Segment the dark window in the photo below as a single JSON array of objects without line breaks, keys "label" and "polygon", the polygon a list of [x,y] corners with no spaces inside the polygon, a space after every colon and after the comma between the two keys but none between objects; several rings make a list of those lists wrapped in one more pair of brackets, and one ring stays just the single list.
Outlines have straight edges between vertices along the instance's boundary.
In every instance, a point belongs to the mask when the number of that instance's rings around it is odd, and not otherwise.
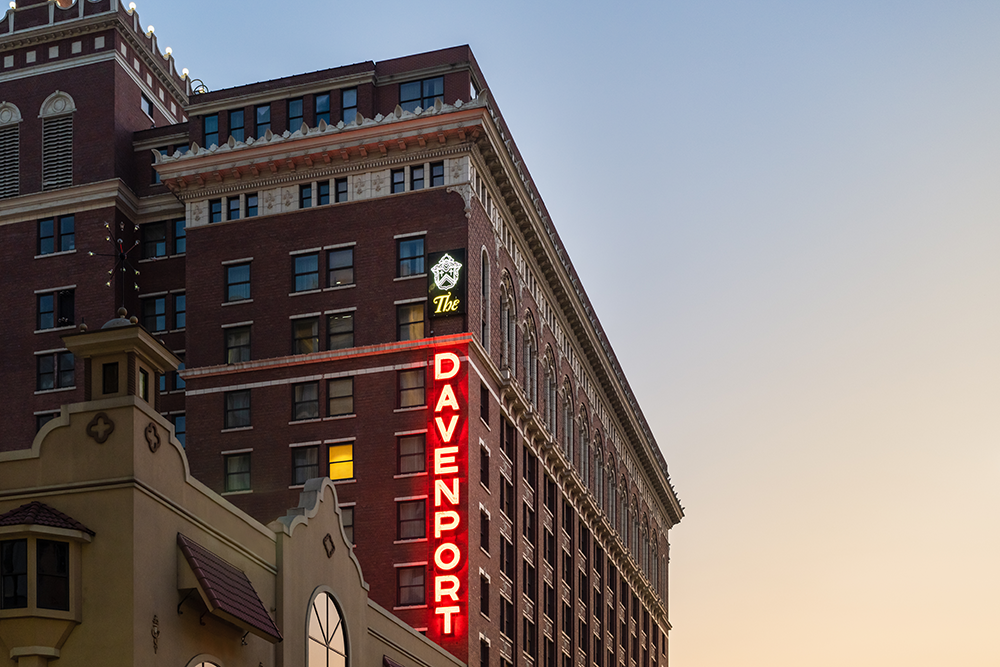
[{"label": "dark window", "polygon": [[571,641],[573,636],[574,621],[572,609],[568,603],[563,602],[562,607],[562,613],[563,617],[562,622],[562,631]]},{"label": "dark window", "polygon": [[489,405],[490,397],[488,385],[484,382],[481,381],[480,386],[480,415],[482,420],[488,425],[490,420],[489,413]]},{"label": "dark window", "polygon": [[328,287],[354,284],[353,248],[341,248],[329,251],[327,256],[328,260]]},{"label": "dark window", "polygon": [[22,539],[0,541],[0,609],[14,609],[27,607],[28,582],[27,575],[27,539]]},{"label": "dark window", "polygon": [[555,606],[555,592],[553,587],[547,583],[543,583],[543,612],[550,620],[554,620]]},{"label": "dark window", "polygon": [[258,195],[255,193],[246,195],[246,217],[256,217],[258,214]]},{"label": "dark window", "polygon": [[400,84],[400,105],[403,110],[414,112],[416,108],[428,109],[434,105],[436,100],[444,101],[443,96],[444,92],[443,77],[432,78]]},{"label": "dark window", "polygon": [[354,346],[354,319],[353,312],[328,315],[328,349],[333,350],[344,349],[349,348]]},{"label": "dark window", "polygon": [[398,592],[397,599],[399,606],[411,606],[424,604],[425,600],[425,566],[419,566],[417,567],[411,567],[397,568],[397,588]]},{"label": "dark window", "polygon": [[354,410],[353,391],[353,378],[350,377],[331,380],[328,383],[328,416],[339,416],[353,414]]},{"label": "dark window", "polygon": [[225,429],[248,427],[251,425],[250,416],[250,390],[240,390],[225,393]]},{"label": "dark window", "polygon": [[255,126],[257,138],[262,138],[266,132],[270,129],[271,121],[270,105],[260,105],[255,108],[256,118],[256,124]]},{"label": "dark window", "polygon": [[304,184],[299,186],[299,209],[311,208],[312,204],[312,188],[311,184]]},{"label": "dark window", "polygon": [[527,618],[523,618],[523,640],[522,642],[524,651],[533,659],[536,657],[536,639],[535,624]]},{"label": "dark window", "polygon": [[502,478],[501,485],[501,508],[506,517],[513,521],[514,517],[513,512],[513,499],[514,489],[512,484],[504,478]]},{"label": "dark window", "polygon": [[513,424],[505,418],[501,420],[502,436],[502,449],[504,453],[512,463],[515,459],[516,430]]},{"label": "dark window", "polygon": [[568,586],[572,587],[574,582],[573,579],[573,571],[572,558],[567,550],[562,550],[562,579]]},{"label": "dark window", "polygon": [[328,125],[330,122],[330,94],[319,94],[314,97],[315,117],[315,123],[318,127],[320,121],[325,121]]},{"label": "dark window", "polygon": [[424,302],[408,304],[397,306],[398,340],[402,341],[413,340],[418,340],[424,337]]},{"label": "dark window", "polygon": [[236,301],[250,299],[250,263],[231,265],[226,267],[227,288],[226,301]]},{"label": "dark window", "polygon": [[155,297],[142,300],[142,324],[148,331],[155,332],[164,331],[167,329],[166,322],[166,312],[165,307],[166,301],[166,297]]},{"label": "dark window", "polygon": [[537,459],[526,445],[522,447],[523,467],[523,478],[527,484],[531,489],[535,489],[536,481],[535,483],[536,473]]},{"label": "dark window", "polygon": [[346,202],[348,199],[348,183],[347,178],[340,178],[335,180],[335,202]]},{"label": "dark window", "polygon": [[319,477],[318,446],[309,446],[307,447],[298,447],[292,448],[292,485],[302,485],[309,479]]},{"label": "dark window", "polygon": [[555,560],[555,543],[554,534],[546,528],[544,531],[544,557],[546,562],[553,567],[556,565]]},{"label": "dark window", "polygon": [[502,553],[501,572],[511,580],[514,580],[514,553],[513,544],[504,537],[501,541]]},{"label": "dark window", "polygon": [[490,645],[485,638],[480,638],[480,667],[489,667],[490,663],[489,654],[490,649]]},{"label": "dark window", "polygon": [[229,111],[229,133],[236,141],[241,142],[245,141],[244,122],[244,112],[241,108],[240,110]]},{"label": "dark window", "polygon": [[[158,171],[154,168],[150,171],[152,171],[151,178],[151,184],[156,185],[161,183],[161,179]],[[162,147],[155,149],[161,156],[166,156],[170,155],[168,147]]]},{"label": "dark window", "polygon": [[411,238],[401,239],[398,242],[398,277],[405,277],[413,275],[419,275],[425,273],[424,264],[424,237]]},{"label": "dark window", "polygon": [[227,455],[224,458],[225,482],[225,491],[228,492],[250,490],[251,486],[250,477],[250,452]]},{"label": "dark window", "polygon": [[512,603],[505,598],[501,596],[501,632],[509,639],[513,640],[513,628],[514,608]]},{"label": "dark window", "polygon": [[533,602],[537,602],[536,591],[536,571],[534,566],[526,560],[524,560],[522,570],[523,575],[522,582],[523,593]]},{"label": "dark window", "polygon": [[556,663],[555,656],[555,649],[554,642],[546,636],[543,640],[544,651],[543,662],[544,667],[555,667]]},{"label": "dark window", "polygon": [[489,616],[489,609],[490,581],[486,574],[482,573],[480,575],[480,610],[482,614],[488,618]]},{"label": "dark window", "polygon": [[293,291],[298,292],[319,289],[319,271],[318,254],[313,253],[293,256]]},{"label": "dark window", "polygon": [[401,193],[405,191],[405,169],[397,169],[391,171],[391,176],[390,193]]},{"label": "dark window", "polygon": [[425,377],[426,373],[424,368],[419,368],[399,372],[398,376],[399,380],[399,406],[403,408],[421,406],[425,405]]},{"label": "dark window", "polygon": [[401,540],[425,538],[426,534],[425,525],[426,527],[425,514],[426,501],[422,499],[414,501],[406,501],[397,503],[397,539]]},{"label": "dark window", "polygon": [[74,386],[74,368],[75,364],[73,355],[69,352],[58,352],[53,354],[40,355],[36,357],[37,374],[36,379],[36,390],[41,391],[50,390],[58,388],[66,388]]},{"label": "dark window", "polygon": [[303,102],[301,98],[288,100],[288,130],[293,133],[301,129],[301,125],[303,124]]},{"label": "dark window", "polygon": [[486,510],[482,509],[480,511],[480,531],[481,535],[480,542],[480,547],[489,554],[490,530],[490,517]]},{"label": "dark window", "polygon": [[213,114],[204,116],[204,146],[208,148],[219,143],[219,135],[218,114]]},{"label": "dark window", "polygon": [[171,415],[170,419],[174,426],[175,436],[179,443],[184,447],[186,447],[186,415],[183,413]]},{"label": "dark window", "polygon": [[75,217],[72,215],[58,217],[59,238],[58,241],[58,248],[61,253],[75,249]]},{"label": "dark window", "polygon": [[293,337],[292,354],[306,354],[316,352],[320,350],[319,341],[319,319],[315,317],[292,320],[292,331]]},{"label": "dark window", "polygon": [[228,328],[225,330],[226,364],[232,364],[249,361],[251,357],[250,352],[250,326]]},{"label": "dark window", "polygon": [[341,506],[340,509],[341,520],[345,534],[349,543],[354,544],[354,506],[349,506],[347,507]]},{"label": "dark window", "polygon": [[355,88],[341,90],[342,119],[345,124],[353,122],[355,120],[357,112],[357,89]]},{"label": "dark window", "polygon": [[319,407],[318,386],[318,382],[308,382],[292,385],[293,395],[292,420],[319,419]]},{"label": "dark window", "polygon": [[329,181],[319,182],[317,186],[317,205],[326,205],[330,203],[330,188]]},{"label": "dark window", "polygon": [[353,479],[353,442],[343,442],[330,445],[328,449],[328,462],[329,470],[328,475],[331,480],[348,479]]},{"label": "dark window", "polygon": [[241,208],[239,197],[232,197],[227,200],[227,220],[237,220],[240,218]]},{"label": "dark window", "polygon": [[37,329],[42,330],[74,325],[75,295],[73,290],[63,290],[58,292],[37,295]]},{"label": "dark window", "polygon": [[488,489],[490,488],[490,453],[485,447],[481,447],[480,454],[480,480],[483,486]]},{"label": "dark window", "polygon": [[215,199],[213,200],[209,200],[208,222],[213,223],[222,222],[222,199]]},{"label": "dark window", "polygon": [[143,258],[149,258],[162,257],[168,255],[167,244],[167,224],[163,222],[147,224],[142,226]]},{"label": "dark window", "polygon": [[425,440],[425,434],[413,434],[415,435],[400,436],[398,439],[398,470],[399,474],[405,474],[421,472],[425,471],[426,467]]},{"label": "dark window", "polygon": [[444,162],[437,162],[430,165],[431,177],[431,181],[430,183],[431,187],[442,186],[444,185]]},{"label": "dark window", "polygon": [[546,506],[555,517],[556,511],[556,489],[555,482],[547,474],[545,478],[544,497],[544,501]]},{"label": "dark window", "polygon": [[102,365],[102,394],[116,394],[119,390],[119,365],[117,361],[112,363],[106,363]]},{"label": "dark window", "polygon": [[181,329],[186,327],[186,294],[174,294],[174,325],[175,329]]},{"label": "dark window", "polygon": [[75,250],[75,217],[71,215],[57,217],[38,221],[38,255]]},{"label": "dark window", "polygon": [[410,190],[416,190],[423,189],[425,186],[424,171],[424,166],[413,166],[410,171],[411,175],[410,182]]},{"label": "dark window", "polygon": [[186,252],[186,230],[185,219],[181,219],[173,221],[174,235],[174,250],[175,254],[182,254]]},{"label": "dark window", "polygon": [[36,544],[37,577],[36,581],[37,607],[43,609],[69,610],[69,544],[64,542],[37,539]]},{"label": "dark window", "polygon": [[533,545],[536,543],[535,520],[535,511],[525,502],[523,506],[523,519],[522,532],[524,537],[528,539],[529,543]]}]

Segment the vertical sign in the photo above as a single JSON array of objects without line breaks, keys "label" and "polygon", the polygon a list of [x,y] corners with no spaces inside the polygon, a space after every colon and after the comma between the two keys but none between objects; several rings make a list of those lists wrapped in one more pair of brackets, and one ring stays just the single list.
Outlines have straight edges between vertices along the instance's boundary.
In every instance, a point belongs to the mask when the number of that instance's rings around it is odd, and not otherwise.
[{"label": "vertical sign", "polygon": [[465,349],[435,350],[433,357],[433,385],[430,403],[433,407],[428,428],[431,459],[433,511],[432,516],[432,596],[433,622],[440,635],[453,636],[459,632],[468,607],[467,574],[468,517],[467,506],[467,417],[468,395]]},{"label": "vertical sign", "polygon": [[437,252],[428,254],[428,263],[430,267],[428,294],[430,305],[430,314],[432,318],[464,314],[466,310],[466,253],[464,249],[457,249],[444,252]]}]

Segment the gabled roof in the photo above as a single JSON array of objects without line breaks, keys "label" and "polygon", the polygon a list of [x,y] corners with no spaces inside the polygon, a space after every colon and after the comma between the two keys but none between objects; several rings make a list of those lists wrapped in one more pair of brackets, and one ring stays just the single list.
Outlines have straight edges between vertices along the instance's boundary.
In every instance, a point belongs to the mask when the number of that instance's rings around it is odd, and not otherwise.
[{"label": "gabled roof", "polygon": [[182,534],[177,533],[177,543],[196,577],[200,594],[210,612],[273,643],[281,641],[282,636],[247,576],[243,571]]},{"label": "gabled roof", "polygon": [[95,536],[94,532],[79,522],[65,514],[39,501],[33,501],[0,515],[0,526],[38,525],[83,532]]}]

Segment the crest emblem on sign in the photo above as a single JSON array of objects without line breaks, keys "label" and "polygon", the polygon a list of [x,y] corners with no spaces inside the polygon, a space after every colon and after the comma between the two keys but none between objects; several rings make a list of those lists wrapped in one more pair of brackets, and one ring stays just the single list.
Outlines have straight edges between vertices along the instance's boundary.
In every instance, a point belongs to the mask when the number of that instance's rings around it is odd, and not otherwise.
[{"label": "crest emblem on sign", "polygon": [[449,290],[455,287],[460,278],[460,271],[463,265],[455,260],[450,255],[445,254],[431,269],[436,287],[441,290]]}]

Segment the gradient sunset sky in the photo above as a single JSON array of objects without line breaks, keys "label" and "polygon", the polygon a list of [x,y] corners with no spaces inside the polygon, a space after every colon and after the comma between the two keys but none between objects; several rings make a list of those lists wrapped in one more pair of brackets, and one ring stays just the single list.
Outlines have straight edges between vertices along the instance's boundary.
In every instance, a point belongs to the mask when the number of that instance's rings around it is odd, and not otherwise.
[{"label": "gradient sunset sky", "polygon": [[161,48],[171,46],[178,65],[216,89],[368,60],[378,60],[470,43],[665,455],[687,516],[671,533],[671,663],[673,667],[996,667],[1000,662],[1000,170],[1000,1],[849,0],[597,2],[548,0],[492,2],[280,0],[136,0],[142,25],[154,24]]}]

